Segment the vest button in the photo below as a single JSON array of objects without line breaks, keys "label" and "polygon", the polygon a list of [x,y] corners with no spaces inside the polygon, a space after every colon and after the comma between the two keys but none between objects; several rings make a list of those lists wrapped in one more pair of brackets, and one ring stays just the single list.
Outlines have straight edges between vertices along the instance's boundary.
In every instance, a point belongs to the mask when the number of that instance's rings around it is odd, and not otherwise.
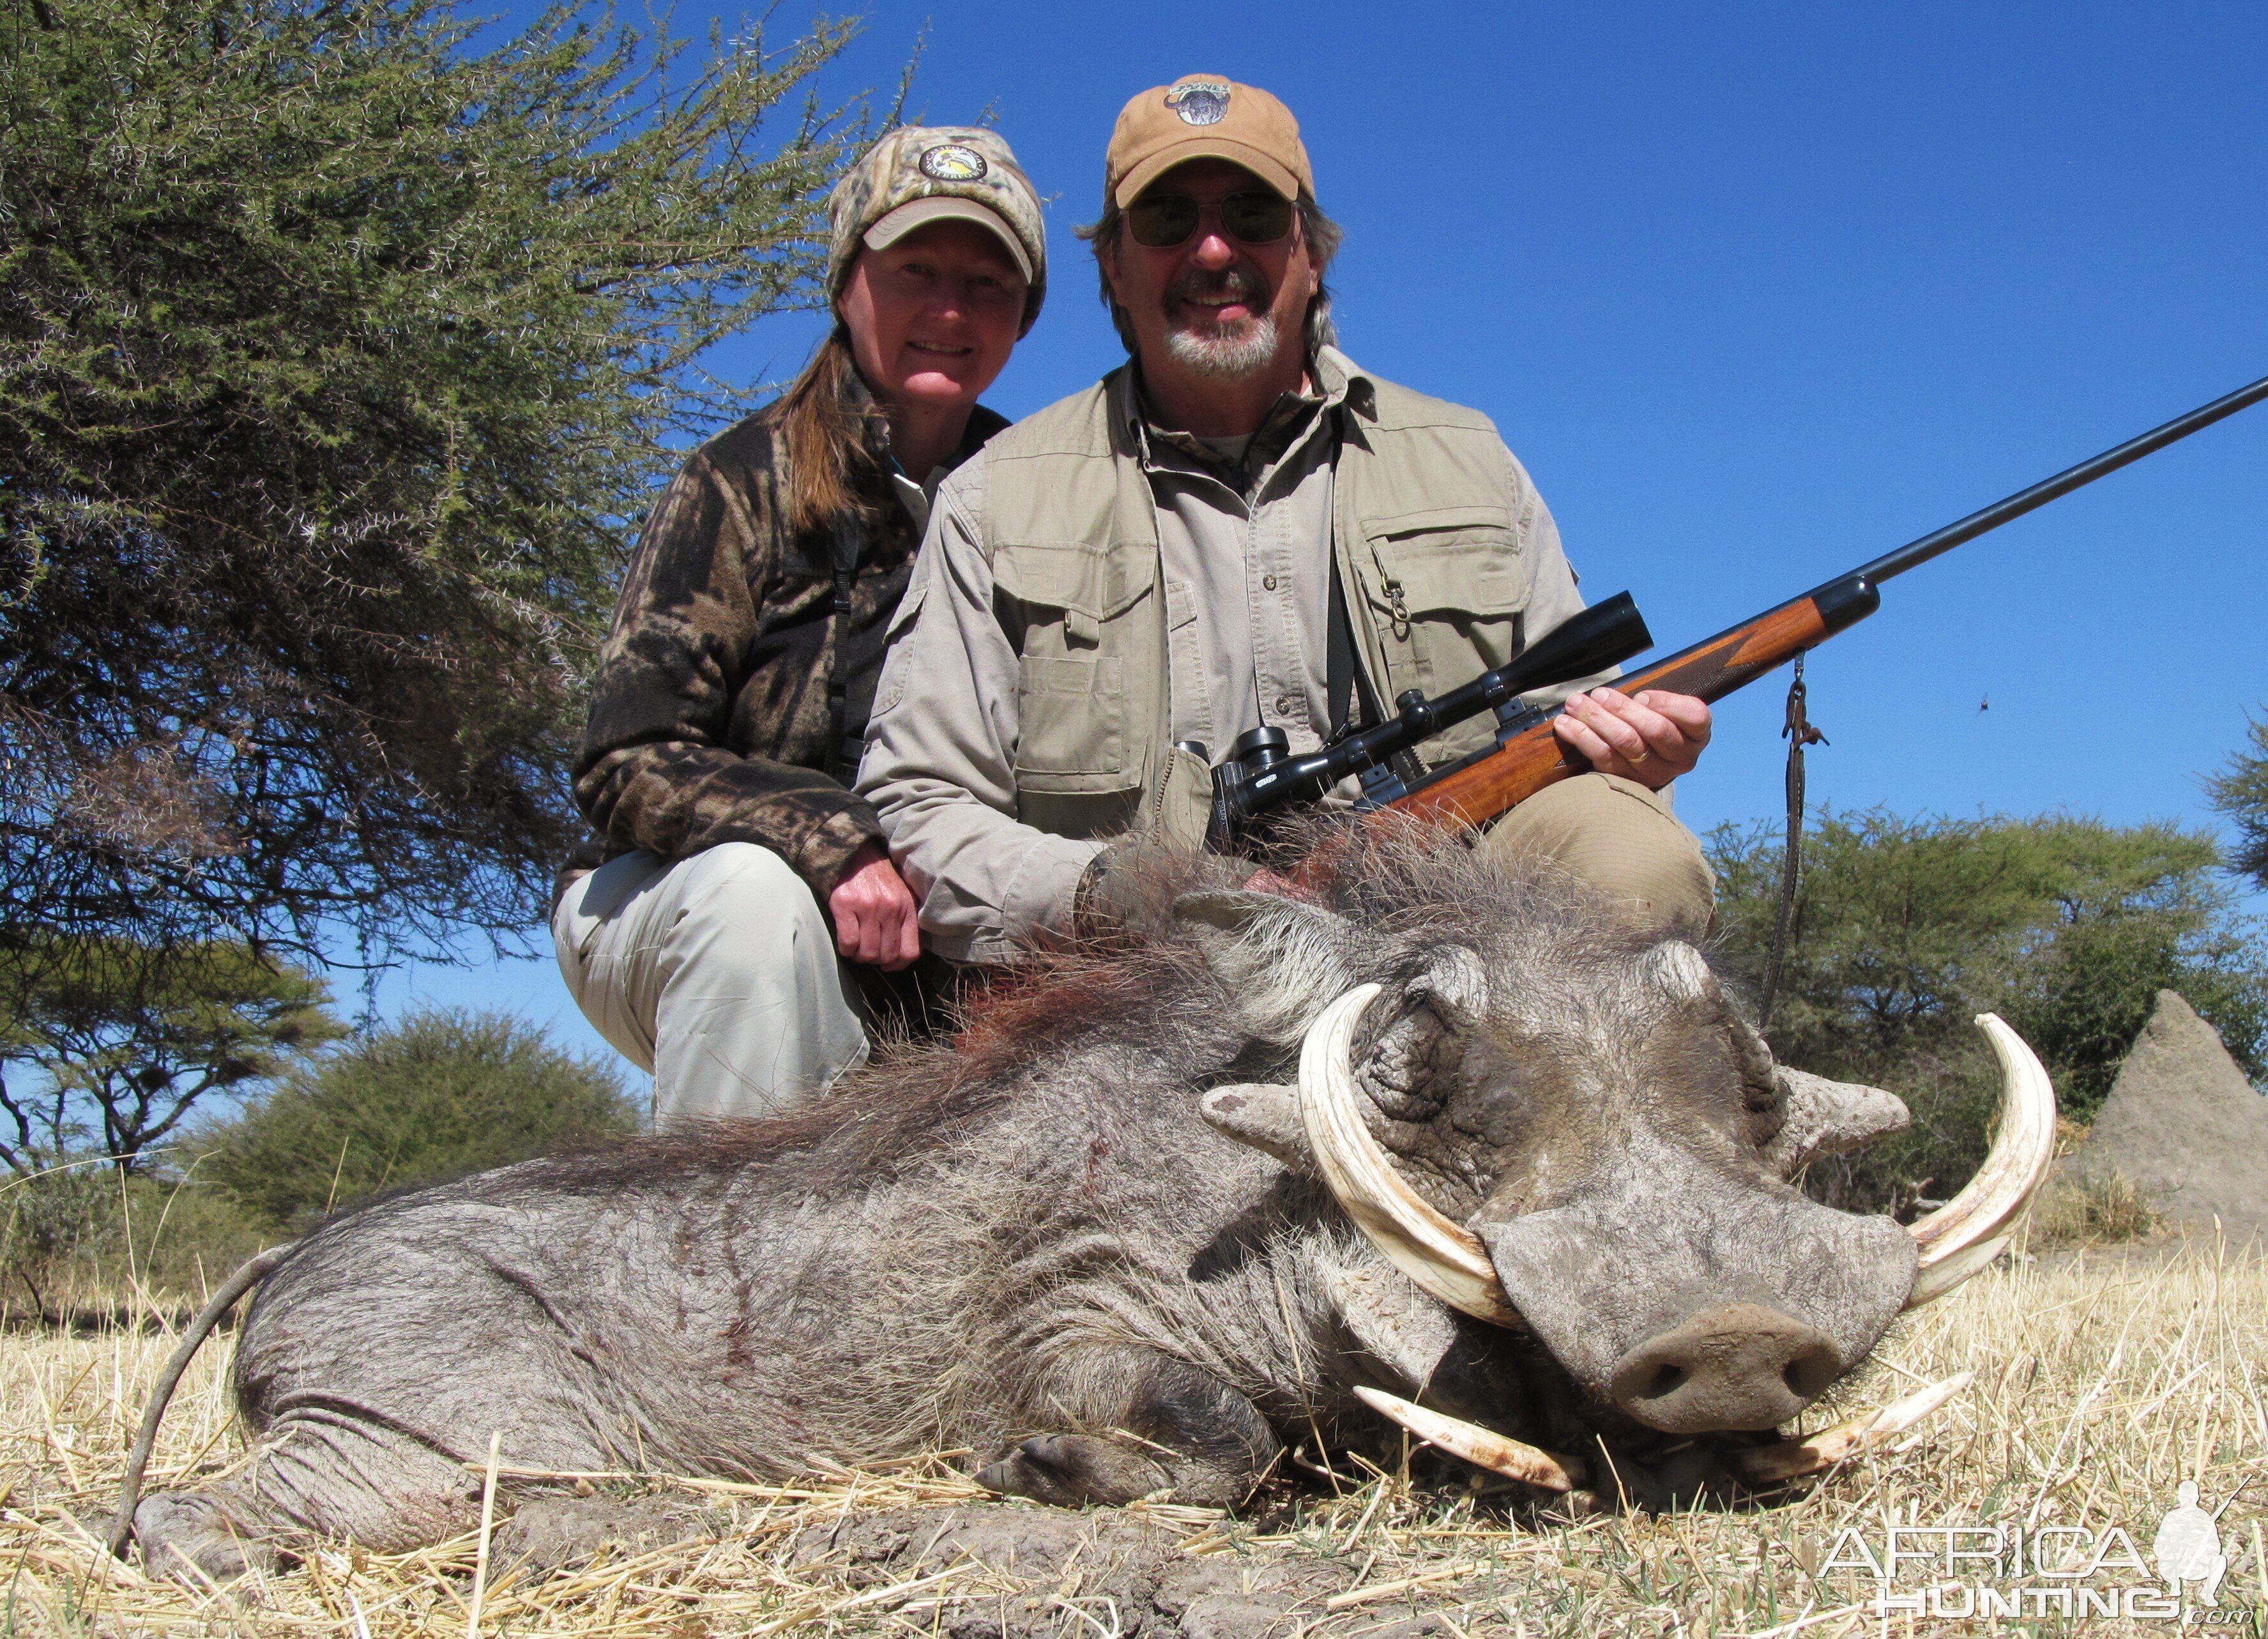
[{"label": "vest button", "polygon": [[1292,703],[1290,695],[1280,695],[1276,698],[1274,709],[1278,715],[1287,715],[1292,712]]},{"label": "vest button", "polygon": [[1263,577],[1263,585],[1264,588],[1271,591],[1277,588],[1277,577],[1271,573]]}]

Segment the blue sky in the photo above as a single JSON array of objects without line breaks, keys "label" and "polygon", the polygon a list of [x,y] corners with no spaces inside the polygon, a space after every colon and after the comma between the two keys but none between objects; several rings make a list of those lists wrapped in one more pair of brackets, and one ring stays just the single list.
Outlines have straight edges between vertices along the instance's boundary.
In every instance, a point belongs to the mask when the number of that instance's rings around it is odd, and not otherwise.
[{"label": "blue sky", "polygon": [[[1050,301],[989,400],[1013,417],[1079,388],[1120,358],[1073,225],[1096,214],[1104,143],[1124,98],[1189,71],[1218,72],[1276,91],[1302,120],[1323,205],[1348,231],[1333,280],[1344,346],[1370,370],[1491,414],[1554,510],[1589,594],[1631,589],[1666,649],[1680,646],[2268,370],[2268,11],[2255,5],[1555,6],[1501,5],[1082,6],[1018,3],[876,6],[828,87],[888,89],[925,22],[930,39],[909,106],[932,123],[968,122],[989,107],[1049,203]],[[2222,762],[2267,697],[2268,407],[2258,408],[1891,584],[1880,615],[1812,657],[1812,713],[1833,742],[1810,759],[1813,801],[1955,814],[2058,811],[2211,826],[2198,777]],[[1780,802],[1778,679],[1723,703],[1715,746],[1678,800],[1695,826],[1775,813]],[[393,974],[379,991],[389,1013],[416,999],[506,1007],[595,1046],[548,960]],[[817,318],[770,321],[712,360],[740,380],[791,374],[819,333]],[[741,14],[688,1],[675,13],[681,31]]]}]

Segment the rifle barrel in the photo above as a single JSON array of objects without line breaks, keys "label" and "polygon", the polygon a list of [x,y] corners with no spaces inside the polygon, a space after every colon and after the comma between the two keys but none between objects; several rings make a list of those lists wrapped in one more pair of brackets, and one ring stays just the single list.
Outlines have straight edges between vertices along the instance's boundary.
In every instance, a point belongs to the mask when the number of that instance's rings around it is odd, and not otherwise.
[{"label": "rifle barrel", "polygon": [[2268,397],[2268,378],[2263,378],[1888,553],[1852,572],[1877,585],[2239,411]]},{"label": "rifle barrel", "polygon": [[[1620,680],[1615,686],[1626,694],[1653,687],[1713,701],[1737,690],[1874,611],[1880,605],[1879,584],[2268,397],[2265,377],[2051,476]],[[1583,772],[1589,765],[1558,744],[1546,720],[1489,750],[1432,772],[1386,806],[1405,814],[1441,823],[1483,826],[1548,785]]]}]

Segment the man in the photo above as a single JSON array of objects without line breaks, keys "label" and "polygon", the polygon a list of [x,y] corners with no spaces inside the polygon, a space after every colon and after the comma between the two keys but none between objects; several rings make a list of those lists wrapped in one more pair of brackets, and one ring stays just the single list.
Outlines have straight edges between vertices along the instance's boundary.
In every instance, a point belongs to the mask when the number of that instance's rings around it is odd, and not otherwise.
[{"label": "man", "polygon": [[[1201,834],[1209,781],[1197,742],[1220,754],[1248,729],[1281,727],[1296,754],[1413,686],[1436,695],[1496,666],[1582,606],[1550,514],[1486,418],[1369,376],[1336,349],[1323,276],[1341,234],[1317,207],[1310,164],[1291,112],[1268,92],[1208,75],[1139,94],[1120,114],[1108,152],[1103,216],[1090,231],[1107,302],[1132,363],[1004,433],[943,485],[880,688],[859,780],[915,892],[932,949],[959,961],[1003,960],[1033,934],[1067,931],[1080,909],[1110,910],[1114,867],[1147,838],[1188,846]],[[1707,706],[1688,697],[1602,691],[1572,698],[1557,731],[1596,771],[1535,797],[1496,828],[1488,845],[1550,856],[1658,924],[1705,927],[1712,887],[1697,845],[1657,792],[1693,765],[1711,730]],[[1482,720],[1429,742],[1422,758],[1433,766],[1482,745],[1493,725]]]}]

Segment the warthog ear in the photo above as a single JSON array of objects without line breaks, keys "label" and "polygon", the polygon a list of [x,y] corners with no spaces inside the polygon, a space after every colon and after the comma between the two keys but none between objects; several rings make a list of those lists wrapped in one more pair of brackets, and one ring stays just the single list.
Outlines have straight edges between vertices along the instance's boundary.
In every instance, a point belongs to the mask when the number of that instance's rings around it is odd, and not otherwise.
[{"label": "warthog ear", "polygon": [[1778,1066],[1773,1072],[1786,1096],[1786,1123],[1765,1150],[1766,1160],[1785,1176],[1792,1175],[1817,1156],[1847,1152],[1906,1127],[1911,1115],[1903,1102],[1889,1091],[1865,1085],[1834,1081]]},{"label": "warthog ear", "polygon": [[1204,1120],[1223,1134],[1267,1154],[1303,1176],[1320,1177],[1300,1113],[1296,1087],[1265,1083],[1237,1083],[1213,1088],[1200,1098],[1199,1110]]},{"label": "warthog ear", "polygon": [[1263,1039],[1287,1044],[1300,1039],[1314,1016],[1355,982],[1347,955],[1349,925],[1335,912],[1283,895],[1241,891],[1209,891],[1182,895],[1174,902],[1174,914],[1191,931],[1208,965],[1225,989],[1246,1030]]}]

